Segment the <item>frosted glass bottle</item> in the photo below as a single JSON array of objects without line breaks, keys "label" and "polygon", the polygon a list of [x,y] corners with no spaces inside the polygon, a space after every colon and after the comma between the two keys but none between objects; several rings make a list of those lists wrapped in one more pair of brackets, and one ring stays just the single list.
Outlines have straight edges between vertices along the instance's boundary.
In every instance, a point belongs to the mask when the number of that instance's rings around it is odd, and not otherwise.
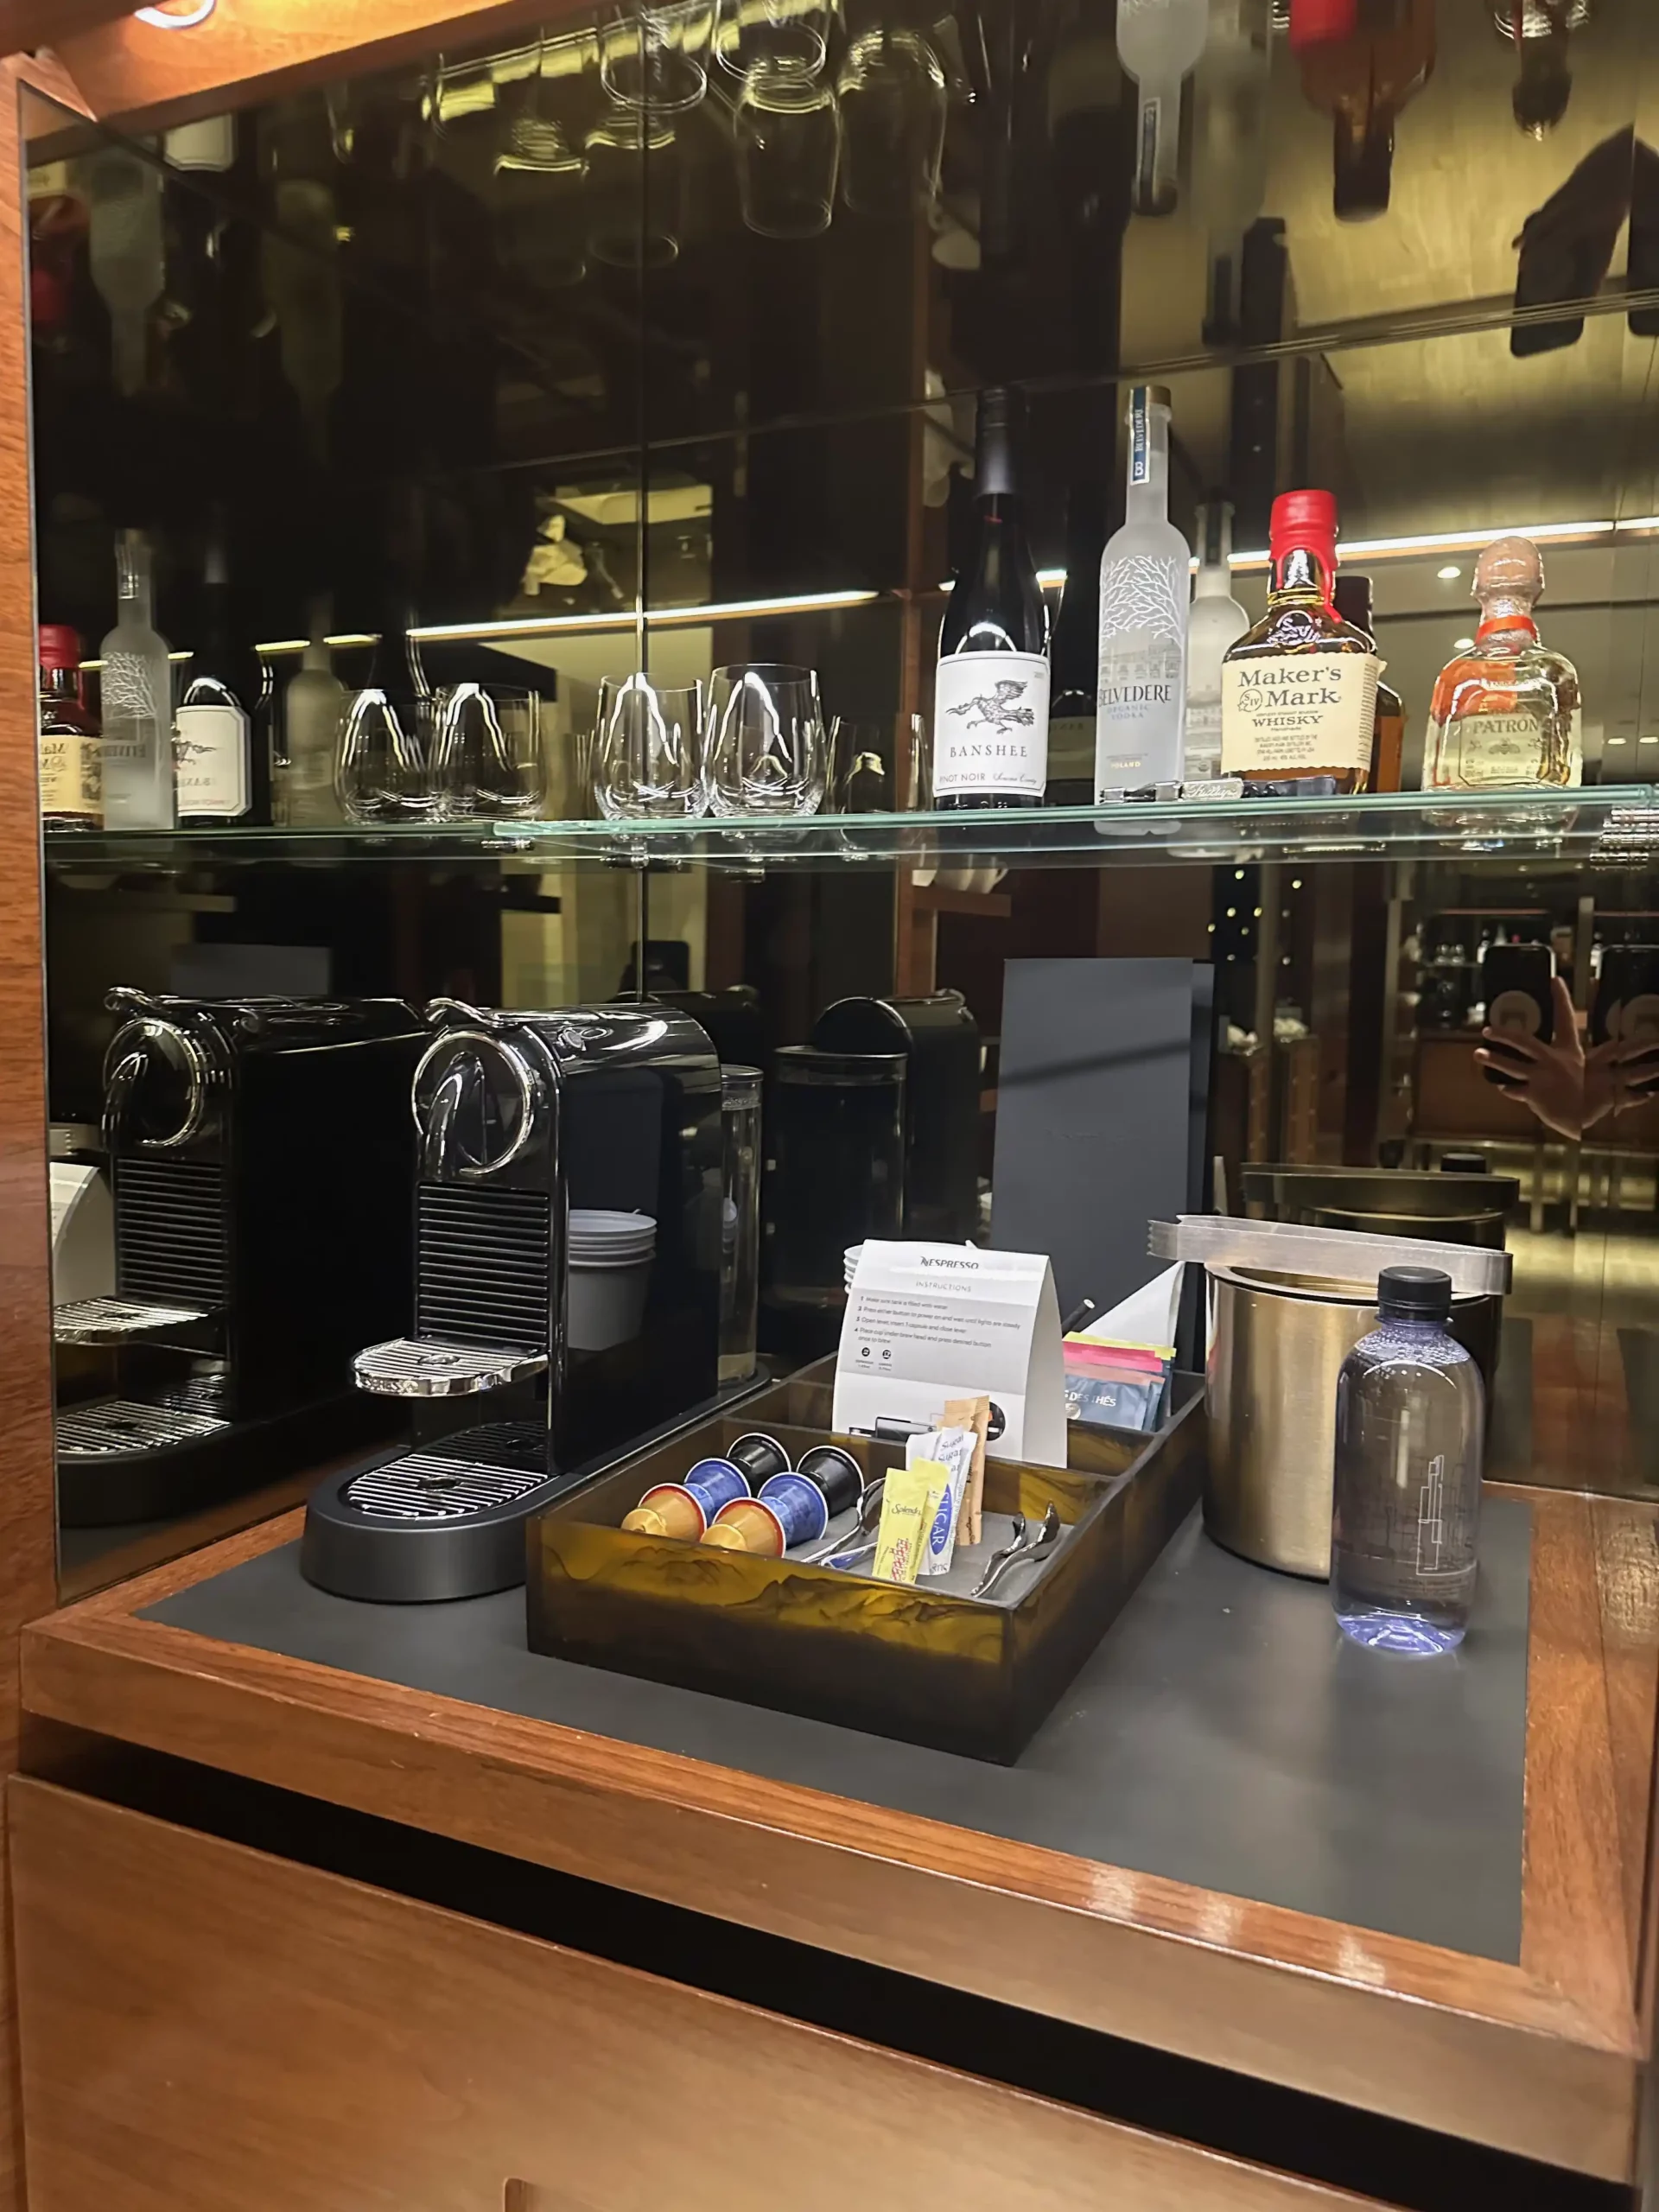
[{"label": "frosted glass bottle", "polygon": [[1096,702],[1096,799],[1181,777],[1191,555],[1185,538],[1167,519],[1170,395],[1162,386],[1135,386],[1131,391],[1128,411],[1129,448],[1125,523],[1105,544],[1101,568],[1099,668]]},{"label": "frosted glass bottle", "polygon": [[1413,1656],[1431,1656],[1453,1649],[1464,1637],[1475,1592],[1485,1403],[1480,1375],[1468,1352],[1449,1332],[1452,1287],[1448,1275],[1431,1268],[1401,1267],[1384,1269],[1378,1281],[1378,1327],[1357,1342],[1340,1368],[1337,1394],[1332,1570],[1332,1600],[1344,1635],[1364,1646]]},{"label": "frosted glass bottle", "polygon": [[175,821],[172,678],[168,645],[153,626],[150,550],[142,533],[128,530],[118,540],[118,622],[103,642],[102,705],[105,826],[109,830],[172,829]]},{"label": "frosted glass bottle", "polygon": [[1220,775],[1222,665],[1228,648],[1250,627],[1249,613],[1231,594],[1230,551],[1233,508],[1230,502],[1217,500],[1198,509],[1199,562],[1188,620],[1183,780],[1208,780]]},{"label": "frosted glass bottle", "polygon": [[1182,83],[1204,54],[1209,27],[1209,0],[1118,0],[1117,44],[1122,66],[1137,82],[1140,92],[1134,205],[1142,214],[1168,214],[1178,202],[1178,172]]},{"label": "frosted glass bottle", "polygon": [[283,696],[283,804],[285,823],[295,827],[317,827],[340,823],[344,817],[334,787],[335,757],[346,690],[334,673],[330,650],[326,641],[327,619],[321,608],[315,608],[311,619],[311,634],[301,667],[289,680]]},{"label": "frosted glass bottle", "polygon": [[88,158],[82,175],[89,209],[89,265],[92,281],[111,316],[112,370],[117,390],[127,397],[139,392],[146,384],[150,317],[166,285],[162,175],[160,167],[124,146],[111,146]]}]

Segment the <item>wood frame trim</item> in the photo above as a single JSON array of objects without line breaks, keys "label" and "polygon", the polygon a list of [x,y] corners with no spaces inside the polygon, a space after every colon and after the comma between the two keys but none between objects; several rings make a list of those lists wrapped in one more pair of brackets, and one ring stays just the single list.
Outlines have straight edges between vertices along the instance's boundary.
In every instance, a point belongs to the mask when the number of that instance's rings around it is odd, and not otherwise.
[{"label": "wood frame trim", "polygon": [[[1507,1966],[1108,1866],[197,1636],[136,1617],[163,1597],[297,1537],[302,1516],[291,1515],[88,1600],[25,1633],[25,1696],[29,1711],[1353,2106],[1618,2182],[1630,2177],[1645,2046],[1634,1996],[1637,1931],[1630,1913],[1645,1872],[1645,1824],[1632,1835],[1620,1809],[1646,1805],[1651,1775],[1659,1577],[1653,1509],[1535,1492],[1522,1963]],[[1610,1699],[1607,1650],[1615,1635],[1639,1658],[1647,1687],[1617,1704]]]}]

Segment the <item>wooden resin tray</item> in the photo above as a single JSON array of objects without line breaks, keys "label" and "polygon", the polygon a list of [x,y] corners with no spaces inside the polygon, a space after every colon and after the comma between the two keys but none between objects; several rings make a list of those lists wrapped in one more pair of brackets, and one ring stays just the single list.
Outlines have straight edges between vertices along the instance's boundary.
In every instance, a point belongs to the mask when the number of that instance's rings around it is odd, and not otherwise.
[{"label": "wooden resin tray", "polygon": [[681,1480],[694,1465],[758,1427],[776,1437],[796,1459],[818,1442],[840,1442],[872,1474],[903,1464],[903,1449],[783,1418],[827,1402],[827,1389],[810,1371],[728,1416],[714,1418],[613,1468],[531,1522],[526,1590],[529,1643],[537,1651],[1002,1764],[1013,1764],[1198,1498],[1204,1465],[1204,1408],[1197,1389],[1179,1390],[1173,1420],[1150,1438],[1071,1425],[1068,1470],[988,1459],[984,1510],[1039,1520],[1052,1503],[1067,1532],[1039,1571],[1021,1570],[1014,1599],[975,1600],[929,1582],[905,1587],[786,1559],[764,1559],[624,1532],[618,1523],[652,1484]]}]

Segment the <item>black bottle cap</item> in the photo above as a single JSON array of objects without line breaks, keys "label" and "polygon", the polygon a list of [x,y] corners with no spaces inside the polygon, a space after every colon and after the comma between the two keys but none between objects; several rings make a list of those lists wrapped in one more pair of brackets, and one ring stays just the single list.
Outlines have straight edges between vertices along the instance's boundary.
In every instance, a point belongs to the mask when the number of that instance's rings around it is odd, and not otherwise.
[{"label": "black bottle cap", "polygon": [[1022,394],[1014,387],[988,387],[981,392],[977,406],[976,435],[976,494],[979,497],[1017,494],[1017,447],[1025,412]]},{"label": "black bottle cap", "polygon": [[1450,1276],[1440,1269],[1397,1265],[1382,1270],[1378,1277],[1378,1313],[1381,1319],[1408,1319],[1445,1322],[1450,1316],[1452,1302],[1452,1288]]},{"label": "black bottle cap", "polygon": [[1363,572],[1344,570],[1334,579],[1333,595],[1337,613],[1348,625],[1374,637],[1373,588],[1371,576]]}]

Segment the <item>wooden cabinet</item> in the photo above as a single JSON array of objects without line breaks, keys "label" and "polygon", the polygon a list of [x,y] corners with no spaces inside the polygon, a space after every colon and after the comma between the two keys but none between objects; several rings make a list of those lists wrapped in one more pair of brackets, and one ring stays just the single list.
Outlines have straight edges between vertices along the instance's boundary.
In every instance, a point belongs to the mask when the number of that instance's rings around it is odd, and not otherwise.
[{"label": "wooden cabinet", "polygon": [[1325,2212],[1362,2201],[153,1819],[36,1781],[13,1781],[10,1803],[22,2007],[25,2116],[32,2212],[776,2212],[950,2206],[962,2212]]}]

